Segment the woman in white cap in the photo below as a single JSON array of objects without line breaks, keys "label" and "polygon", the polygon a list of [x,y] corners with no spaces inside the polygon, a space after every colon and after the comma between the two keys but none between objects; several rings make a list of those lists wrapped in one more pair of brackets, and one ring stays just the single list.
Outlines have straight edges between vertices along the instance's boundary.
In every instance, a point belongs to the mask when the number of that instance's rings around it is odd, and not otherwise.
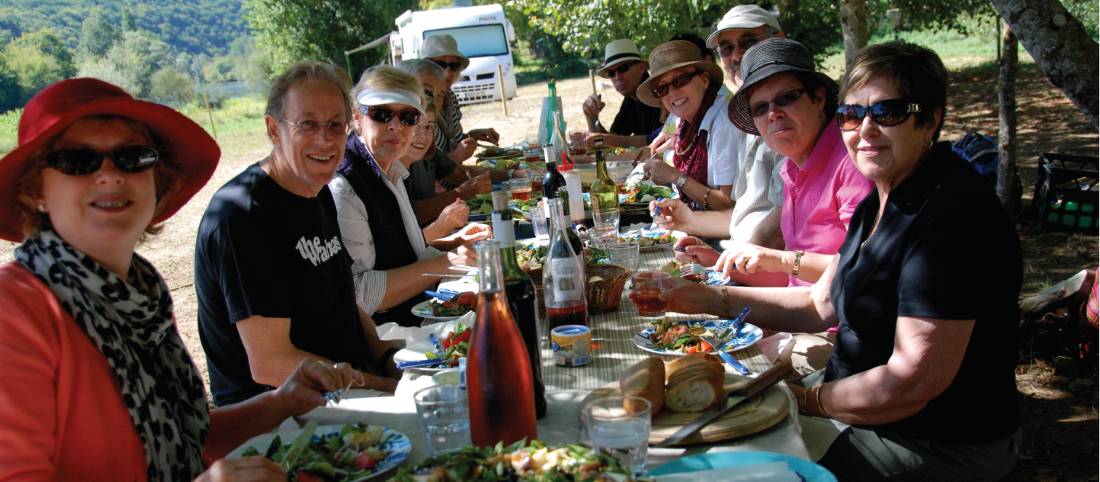
[{"label": "woman in white cap", "polygon": [[425,39],[420,51],[420,58],[428,59],[434,62],[446,71],[444,86],[446,90],[444,101],[437,122],[440,134],[436,138],[437,146],[457,162],[461,162],[469,158],[477,147],[475,142],[480,141],[498,144],[500,136],[493,128],[474,129],[464,133],[461,123],[462,116],[457,98],[451,89],[463,70],[469,65],[470,61],[458,48],[456,40],[452,36],[445,34],[434,34]]},{"label": "woman in white cap", "polygon": [[337,390],[363,378],[349,366],[303,361],[279,389],[210,411],[200,375],[176,328],[169,288],[154,267],[134,250],[139,241],[160,231],[158,224],[174,215],[211,178],[221,154],[217,144],[200,126],[168,107],[136,100],[116,86],[94,79],[66,80],[45,88],[29,101],[20,117],[18,146],[0,160],[0,239],[22,243],[15,251],[15,261],[0,266],[0,362],[5,372],[0,394],[0,480],[200,480],[286,480],[281,467],[260,456],[216,461],[250,437],[270,430],[287,417],[302,414],[325,402],[321,392]]},{"label": "woman in white cap", "polygon": [[423,111],[423,87],[415,77],[390,66],[376,66],[366,71],[351,93],[358,104],[353,116],[354,131],[348,136],[344,158],[329,186],[335,201],[342,238],[352,260],[352,269],[358,305],[380,323],[393,321],[406,326],[418,325],[420,320],[411,314],[411,307],[423,300],[422,292],[439,281],[439,277],[424,274],[446,273],[452,265],[471,265],[475,259],[469,245],[489,236],[488,226],[471,224],[441,242],[453,251],[444,253],[427,245],[406,192],[403,179],[409,173],[398,158],[406,154]]},{"label": "woman in white cap", "polygon": [[731,208],[734,202],[730,197],[736,171],[736,162],[731,144],[734,128],[724,115],[728,99],[716,96],[722,85],[722,70],[713,62],[704,61],[697,46],[689,41],[677,40],[662,44],[652,51],[649,58],[652,75],[638,87],[637,94],[640,100],[650,106],[663,107],[680,119],[674,141],[673,166],[656,157],[645,163],[645,173],[656,183],[674,185],[692,208],[698,210],[719,210]]}]

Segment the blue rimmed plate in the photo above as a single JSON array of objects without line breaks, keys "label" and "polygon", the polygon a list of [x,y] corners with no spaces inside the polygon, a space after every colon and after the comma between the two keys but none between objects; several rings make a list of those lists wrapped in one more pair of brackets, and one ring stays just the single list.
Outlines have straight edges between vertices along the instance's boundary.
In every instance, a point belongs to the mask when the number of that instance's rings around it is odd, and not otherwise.
[{"label": "blue rimmed plate", "polygon": [[746,468],[755,465],[785,462],[788,469],[795,473],[803,480],[807,482],[836,482],[837,478],[825,468],[811,461],[779,453],[752,451],[733,451],[727,452],[709,453],[682,457],[661,465],[649,471],[649,475],[660,481],[662,476],[685,473]]},{"label": "blue rimmed plate", "polygon": [[[724,351],[731,352],[746,348],[754,344],[764,336],[761,328],[746,322],[737,337],[728,341],[720,348]],[[633,339],[635,345],[642,350],[660,355],[675,356],[681,356],[685,354],[680,350],[668,350],[657,346],[648,338],[655,332],[655,327],[649,326],[637,333]],[[712,330],[715,334],[723,329],[719,324],[729,324],[731,320],[689,320],[678,323],[696,327],[700,326]]]}]

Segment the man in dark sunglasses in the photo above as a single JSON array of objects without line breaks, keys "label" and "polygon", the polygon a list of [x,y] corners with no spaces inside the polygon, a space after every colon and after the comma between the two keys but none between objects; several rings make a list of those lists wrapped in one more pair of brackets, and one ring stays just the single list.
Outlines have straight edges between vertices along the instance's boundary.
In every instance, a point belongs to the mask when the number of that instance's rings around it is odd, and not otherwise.
[{"label": "man in dark sunglasses", "polygon": [[756,5],[739,5],[730,9],[718,24],[716,30],[707,38],[707,47],[713,49],[720,59],[727,75],[733,83],[735,88],[740,86],[741,82],[740,66],[742,58],[746,51],[761,40],[772,37],[785,37],[779,22],[772,13]]},{"label": "man in dark sunglasses", "polygon": [[605,47],[605,58],[603,67],[598,70],[598,75],[611,80],[614,87],[624,98],[619,110],[610,128],[604,128],[598,116],[605,106],[601,94],[594,94],[588,97],[582,107],[588,126],[589,133],[608,133],[624,136],[642,136],[641,145],[645,142],[644,137],[660,126],[661,109],[644,105],[636,98],[636,90],[641,83],[648,78],[648,63],[641,55],[637,46],[630,39],[619,39],[611,42]]}]

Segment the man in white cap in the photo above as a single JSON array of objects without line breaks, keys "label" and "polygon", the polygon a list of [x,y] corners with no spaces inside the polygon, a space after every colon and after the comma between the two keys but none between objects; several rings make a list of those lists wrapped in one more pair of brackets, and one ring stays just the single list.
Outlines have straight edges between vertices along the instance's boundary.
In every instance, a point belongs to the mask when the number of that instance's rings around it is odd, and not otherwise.
[{"label": "man in white cap", "polygon": [[458,49],[457,42],[452,36],[445,34],[436,34],[428,37],[420,48],[419,54],[420,58],[431,60],[442,68],[446,74],[444,85],[446,92],[442,107],[437,120],[436,146],[443,152],[447,153],[455,161],[461,163],[473,154],[478,140],[495,144],[499,143],[499,135],[493,128],[474,129],[467,132],[463,131],[461,123],[462,116],[457,98],[451,88],[458,79],[461,73],[470,63],[469,59]]},{"label": "man in white cap", "polygon": [[730,9],[718,23],[716,30],[707,38],[707,47],[715,49],[728,76],[736,89],[741,83],[740,64],[743,56],[748,49],[760,41],[774,36],[785,37],[778,21],[774,15],[757,5],[739,5]]},{"label": "man in white cap", "polygon": [[641,144],[645,144],[645,137],[661,125],[661,113],[659,108],[648,106],[638,100],[635,92],[638,86],[648,78],[648,63],[641,55],[637,46],[630,39],[620,39],[610,42],[605,48],[604,66],[596,73],[602,77],[611,79],[615,89],[624,96],[623,102],[610,128],[606,128],[600,123],[599,114],[606,105],[598,94],[590,95],[583,104],[582,109],[587,121],[589,131],[595,133],[610,133],[622,136],[641,136]]}]

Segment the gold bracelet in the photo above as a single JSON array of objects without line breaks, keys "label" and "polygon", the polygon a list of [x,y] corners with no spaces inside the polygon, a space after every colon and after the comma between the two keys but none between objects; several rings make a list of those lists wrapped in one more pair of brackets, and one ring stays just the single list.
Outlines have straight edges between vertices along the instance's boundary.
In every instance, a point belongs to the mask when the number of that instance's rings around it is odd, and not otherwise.
[{"label": "gold bracelet", "polygon": [[814,397],[815,402],[817,409],[823,417],[832,418],[824,407],[821,398],[821,392],[825,384],[823,383],[813,387]]},{"label": "gold bracelet", "polygon": [[794,253],[795,258],[794,259],[793,267],[791,272],[791,276],[798,277],[800,270],[800,263],[802,258],[805,253],[805,250],[796,250]]}]

